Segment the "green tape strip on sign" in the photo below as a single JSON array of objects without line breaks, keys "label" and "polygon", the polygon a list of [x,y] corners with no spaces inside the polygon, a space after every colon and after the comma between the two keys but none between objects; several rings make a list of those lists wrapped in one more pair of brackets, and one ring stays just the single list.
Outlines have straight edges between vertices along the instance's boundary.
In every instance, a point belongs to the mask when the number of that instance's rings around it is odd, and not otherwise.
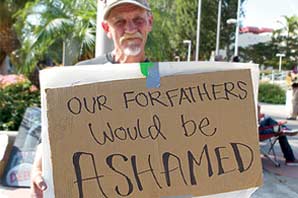
[{"label": "green tape strip on sign", "polygon": [[148,75],[148,69],[154,66],[154,63],[150,62],[146,62],[144,63],[140,63],[140,67],[141,71],[142,74],[147,77]]}]

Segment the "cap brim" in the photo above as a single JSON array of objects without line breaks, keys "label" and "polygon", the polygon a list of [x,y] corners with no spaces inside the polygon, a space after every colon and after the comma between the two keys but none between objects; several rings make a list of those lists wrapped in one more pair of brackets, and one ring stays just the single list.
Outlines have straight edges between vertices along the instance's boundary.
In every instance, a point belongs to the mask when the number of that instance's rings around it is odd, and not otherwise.
[{"label": "cap brim", "polygon": [[142,4],[133,0],[127,0],[125,1],[121,1],[109,6],[110,7],[105,10],[104,11],[104,19],[106,20],[112,8],[113,8],[119,5],[124,4],[133,4],[142,8],[148,11],[152,11],[151,10],[149,7]]}]

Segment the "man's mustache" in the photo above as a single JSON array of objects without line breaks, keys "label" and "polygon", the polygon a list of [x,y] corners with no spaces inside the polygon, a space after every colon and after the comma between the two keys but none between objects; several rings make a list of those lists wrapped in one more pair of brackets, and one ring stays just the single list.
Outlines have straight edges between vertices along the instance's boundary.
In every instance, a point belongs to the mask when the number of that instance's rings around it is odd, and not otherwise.
[{"label": "man's mustache", "polygon": [[137,32],[133,34],[125,33],[120,39],[120,44],[122,44],[125,40],[134,39],[139,39],[143,40],[143,37],[141,33]]}]

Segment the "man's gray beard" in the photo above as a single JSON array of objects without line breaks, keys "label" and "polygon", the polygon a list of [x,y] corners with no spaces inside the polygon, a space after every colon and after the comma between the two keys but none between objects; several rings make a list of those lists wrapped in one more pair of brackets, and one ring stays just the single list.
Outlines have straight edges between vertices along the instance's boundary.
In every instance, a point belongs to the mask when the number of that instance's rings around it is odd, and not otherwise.
[{"label": "man's gray beard", "polygon": [[133,44],[129,44],[128,47],[127,46],[124,50],[124,54],[127,56],[136,56],[141,53],[141,49],[139,45],[132,43]]}]

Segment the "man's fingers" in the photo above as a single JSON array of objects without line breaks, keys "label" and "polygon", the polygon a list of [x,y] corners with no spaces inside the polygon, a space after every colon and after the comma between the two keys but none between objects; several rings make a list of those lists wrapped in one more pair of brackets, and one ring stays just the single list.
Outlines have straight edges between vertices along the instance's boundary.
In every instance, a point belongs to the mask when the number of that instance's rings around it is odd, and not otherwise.
[{"label": "man's fingers", "polygon": [[37,174],[34,178],[33,176],[31,187],[31,198],[43,198],[43,190],[44,192],[47,188],[47,186],[44,180],[40,174]]},{"label": "man's fingers", "polygon": [[41,175],[37,175],[34,179],[34,182],[37,187],[42,191],[45,191],[47,188],[47,186],[44,180]]}]

